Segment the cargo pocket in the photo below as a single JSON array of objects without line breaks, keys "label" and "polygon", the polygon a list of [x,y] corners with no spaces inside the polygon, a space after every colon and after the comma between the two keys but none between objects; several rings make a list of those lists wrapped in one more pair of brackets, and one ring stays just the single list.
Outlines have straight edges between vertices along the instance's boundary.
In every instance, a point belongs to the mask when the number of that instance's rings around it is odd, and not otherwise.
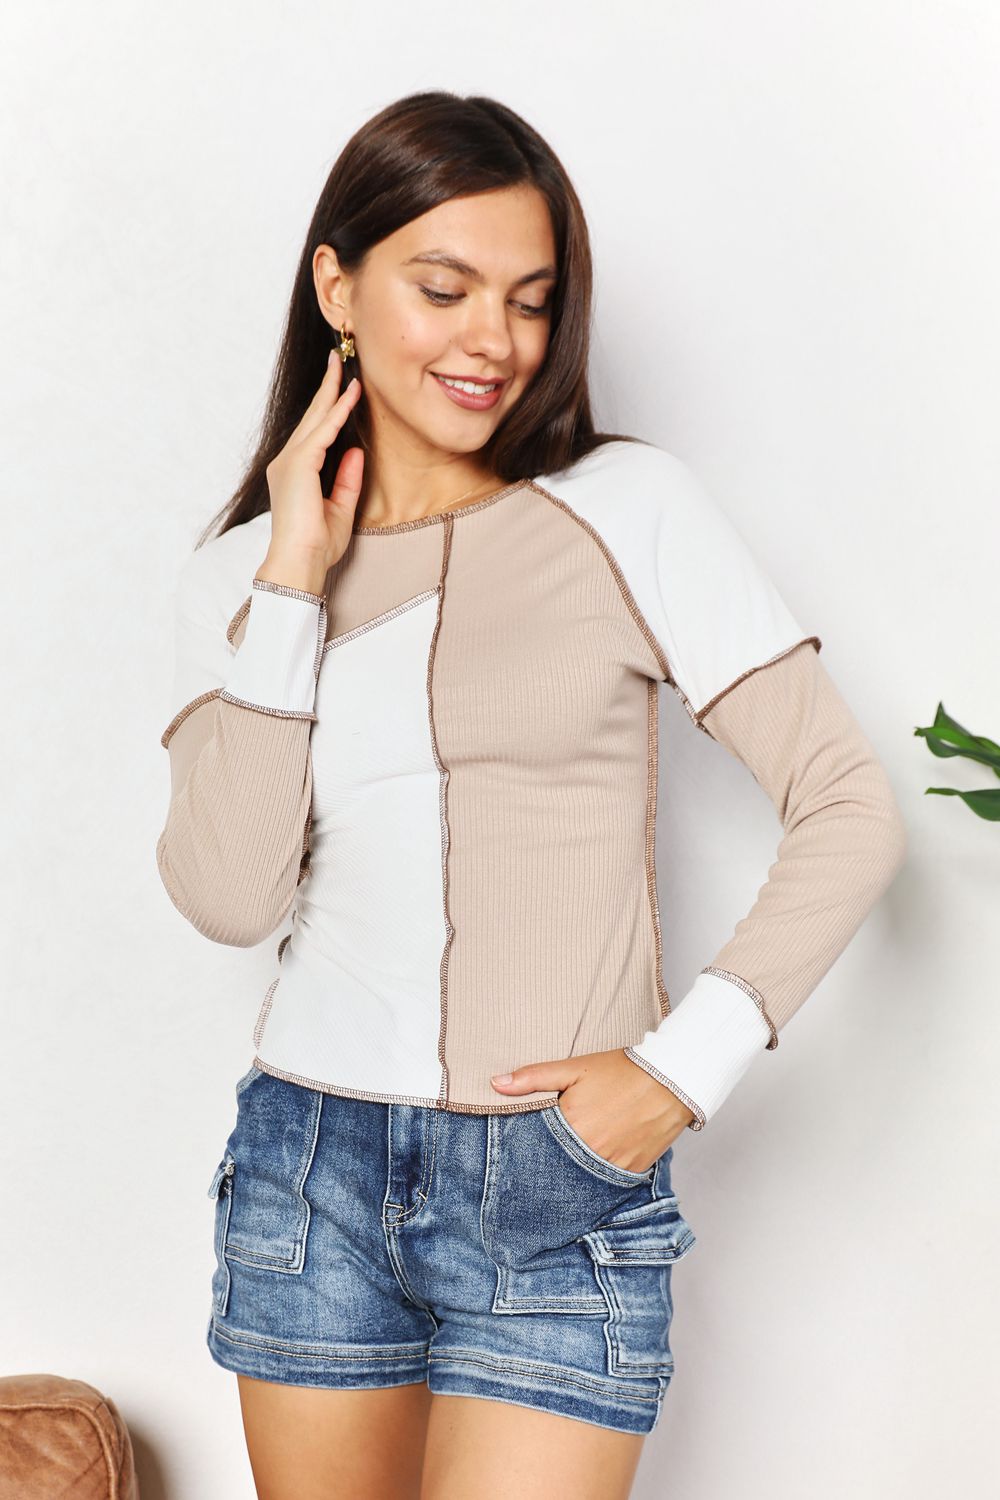
[{"label": "cargo pocket", "polygon": [[674,1373],[674,1361],[668,1338],[673,1310],[671,1283],[671,1267],[698,1242],[692,1228],[679,1212],[677,1197],[670,1193],[595,1228],[583,1236],[606,1306],[605,1335],[609,1375],[669,1377]]},{"label": "cargo pocket", "polygon": [[312,1208],[305,1192],[317,1145],[323,1098],[322,1092],[286,1081],[259,1069],[240,1081],[236,1121],[210,1185],[209,1196],[216,1199],[215,1244],[217,1265],[213,1282],[213,1300],[216,1313],[223,1317],[229,1307],[233,1265],[237,1263],[257,1270],[300,1275],[304,1269]]},{"label": "cargo pocket", "polygon": [[629,1205],[649,1203],[651,1174],[631,1173],[576,1145],[576,1138],[555,1126],[546,1109],[488,1116],[487,1167],[480,1223],[483,1247],[496,1269],[496,1289],[491,1310],[496,1313],[559,1313],[607,1317],[606,1299],[596,1282],[592,1261],[582,1237],[593,1226],[611,1221]]},{"label": "cargo pocket", "polygon": [[230,1288],[230,1272],[225,1256],[225,1247],[232,1201],[231,1184],[235,1164],[228,1151],[215,1170],[208,1192],[209,1197],[216,1200],[214,1242],[216,1263],[211,1286],[213,1311],[219,1316],[225,1316],[228,1308]]}]

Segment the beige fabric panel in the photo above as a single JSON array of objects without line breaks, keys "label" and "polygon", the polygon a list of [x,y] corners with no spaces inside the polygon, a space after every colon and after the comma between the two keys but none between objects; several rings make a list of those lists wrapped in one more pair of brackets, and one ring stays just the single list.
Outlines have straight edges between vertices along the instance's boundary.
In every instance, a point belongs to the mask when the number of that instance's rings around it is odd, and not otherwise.
[{"label": "beige fabric panel", "polygon": [[703,728],[748,767],[774,805],[784,830],[774,861],[754,904],[708,967],[745,980],[763,997],[764,1014],[778,1034],[842,952],[892,878],[906,845],[905,827],[884,768],[810,642],[806,642],[740,681],[703,717]]},{"label": "beige fabric panel", "polygon": [[[274,932],[286,917],[307,868],[312,795],[311,720],[280,715],[223,700],[214,689],[185,708],[163,739],[169,752],[171,792],[166,822],[155,849],[161,878],[173,904],[200,933],[214,941],[235,946],[253,946]],[[405,546],[395,548],[390,537],[355,537],[327,579],[327,640],[352,629],[438,581],[441,555],[441,527],[433,527],[419,537],[405,533]],[[251,600],[248,595],[230,621],[226,636],[235,650],[244,640]],[[378,565],[344,571],[356,549],[380,548],[375,556],[355,559]]]},{"label": "beige fabric panel", "polygon": [[432,525],[376,536],[354,534],[344,554],[327,575],[327,641],[378,617],[414,596],[438,585],[441,566],[444,525]]},{"label": "beige fabric panel", "polygon": [[509,1067],[623,1046],[662,1018],[649,832],[655,805],[655,685],[644,673],[649,648],[599,547],[564,510],[528,493],[477,517],[475,538],[458,523],[448,528],[441,623],[432,655],[433,720],[440,762],[448,771],[445,793],[449,845],[445,902],[454,933],[441,973],[449,1098],[499,1110],[555,1099],[556,1091],[532,1092],[507,1105],[490,1083],[490,1074]]},{"label": "beige fabric panel", "polygon": [[186,713],[168,740],[172,789],[166,821],[155,850],[161,878],[173,904],[198,931],[215,942],[242,947],[253,946],[275,931],[291,907],[307,846],[312,783],[309,746],[311,719],[284,716],[234,704],[214,695]]}]

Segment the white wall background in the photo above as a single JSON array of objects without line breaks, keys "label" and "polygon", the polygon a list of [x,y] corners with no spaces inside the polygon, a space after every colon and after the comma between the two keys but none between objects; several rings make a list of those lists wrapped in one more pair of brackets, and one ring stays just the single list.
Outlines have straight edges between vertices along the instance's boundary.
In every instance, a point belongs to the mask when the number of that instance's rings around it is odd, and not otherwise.
[{"label": "white wall background", "polygon": [[[927,785],[989,786],[986,770],[932,758],[913,727],[932,722],[938,702],[973,731],[1000,739],[997,614],[1000,345],[1000,15],[991,0],[698,0],[576,11],[515,0],[473,13],[450,5],[36,3],[5,8],[0,26],[4,690],[3,1045],[0,1061],[0,1372],[50,1371],[88,1379],[116,1399],[136,1440],[144,1500],[233,1500],[253,1494],[234,1377],[214,1366],[203,1344],[213,1260],[209,1179],[235,1115],[233,1083],[251,1062],[253,1024],[274,960],[274,940],[251,952],[212,946],[179,918],[160,886],[153,856],[168,792],[165,720],[173,576],[206,521],[231,491],[258,418],[300,245],[321,185],[348,134],[388,101],[423,86],[494,94],[528,117],[562,156],[589,214],[598,275],[593,375],[598,419],[671,447],[710,485],[771,573],[885,762],[911,831],[908,865],[771,1054],[763,1054],[707,1131],[677,1141],[673,1178],[701,1243],[674,1273],[676,1376],[635,1482],[637,1498],[887,1500],[995,1494],[998,1191],[998,886],[1000,831]],[[753,901],[781,834],[771,806],[744,768],[694,729],[666,691],[658,857],[668,988],[679,996]]]}]

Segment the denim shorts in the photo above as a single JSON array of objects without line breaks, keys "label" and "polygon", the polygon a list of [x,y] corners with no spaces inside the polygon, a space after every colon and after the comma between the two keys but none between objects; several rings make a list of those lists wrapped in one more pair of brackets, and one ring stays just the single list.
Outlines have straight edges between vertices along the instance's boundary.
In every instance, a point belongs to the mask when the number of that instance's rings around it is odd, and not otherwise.
[{"label": "denim shorts", "polygon": [[612,1429],[646,1434],[655,1427],[673,1371],[671,1267],[697,1243],[669,1182],[672,1146],[645,1172],[633,1172],[599,1156],[572,1128],[558,1105],[490,1115],[336,1095],[284,1080],[254,1065],[237,1084],[236,1121],[211,1180],[216,1258],[207,1341],[212,1358],[225,1369],[270,1381],[313,1387],[372,1388],[426,1382],[433,1392],[462,1394],[547,1410]]}]

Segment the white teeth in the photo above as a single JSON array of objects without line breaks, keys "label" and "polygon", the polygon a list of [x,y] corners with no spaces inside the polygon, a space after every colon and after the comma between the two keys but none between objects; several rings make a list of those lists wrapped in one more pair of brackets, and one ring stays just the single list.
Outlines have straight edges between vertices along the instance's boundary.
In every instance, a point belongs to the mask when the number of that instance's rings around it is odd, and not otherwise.
[{"label": "white teeth", "polygon": [[494,390],[499,382],[494,382],[490,384],[478,384],[468,381],[459,381],[438,376],[439,380],[448,385],[472,394],[484,394]]}]

